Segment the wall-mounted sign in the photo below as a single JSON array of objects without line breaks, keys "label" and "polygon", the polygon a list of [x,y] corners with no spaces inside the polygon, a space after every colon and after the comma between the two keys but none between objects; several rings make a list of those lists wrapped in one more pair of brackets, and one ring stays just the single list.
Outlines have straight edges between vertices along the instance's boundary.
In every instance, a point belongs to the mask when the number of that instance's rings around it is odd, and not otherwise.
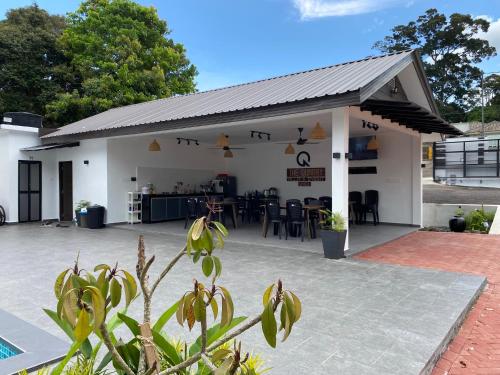
[{"label": "wall-mounted sign", "polygon": [[299,187],[309,187],[311,186],[311,182],[309,181],[299,181],[298,184]]},{"label": "wall-mounted sign", "polygon": [[297,154],[296,159],[297,164],[302,167],[309,167],[310,165],[311,158],[309,153],[305,151],[302,151]]},{"label": "wall-mounted sign", "polygon": [[312,181],[326,181],[326,173],[325,168],[287,168],[287,181],[309,182]]}]

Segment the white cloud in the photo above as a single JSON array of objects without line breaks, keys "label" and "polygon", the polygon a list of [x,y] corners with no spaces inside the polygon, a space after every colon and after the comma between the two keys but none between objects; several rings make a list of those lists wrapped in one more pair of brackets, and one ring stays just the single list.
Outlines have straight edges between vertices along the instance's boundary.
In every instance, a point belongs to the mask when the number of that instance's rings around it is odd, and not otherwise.
[{"label": "white cloud", "polygon": [[411,6],[412,1],[404,0],[321,0],[294,0],[294,4],[300,13],[302,19],[309,19],[334,16],[344,16],[361,14],[373,12],[399,4],[402,5]]},{"label": "white cloud", "polygon": [[490,22],[490,26],[488,32],[485,33],[480,31],[479,35],[480,37],[489,41],[490,45],[494,46],[500,55],[500,18],[496,19],[486,15],[482,15],[475,18],[481,18],[485,19]]}]

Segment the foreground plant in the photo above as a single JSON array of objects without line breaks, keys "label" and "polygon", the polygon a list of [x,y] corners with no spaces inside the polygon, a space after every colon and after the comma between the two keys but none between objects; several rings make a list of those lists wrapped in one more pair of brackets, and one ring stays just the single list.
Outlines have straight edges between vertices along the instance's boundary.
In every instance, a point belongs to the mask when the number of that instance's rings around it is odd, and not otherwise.
[{"label": "foreground plant", "polygon": [[[58,302],[56,311],[45,310],[50,317],[64,330],[73,343],[65,359],[52,371],[52,375],[57,375],[62,372],[72,356],[79,350],[86,359],[93,359],[85,363],[93,363],[103,343],[107,353],[93,372],[100,372],[111,364],[117,373],[129,375],[206,374],[226,375],[235,374],[249,375],[257,374],[255,363],[261,366],[261,362],[250,361],[251,356],[242,350],[241,342],[234,340],[243,333],[260,323],[265,338],[270,346],[275,347],[278,333],[283,332],[283,342],[288,337],[301,314],[301,302],[295,294],[285,289],[281,281],[271,284],[265,291],[263,297],[263,313],[251,319],[244,317],[234,317],[234,304],[229,290],[217,283],[222,271],[222,263],[213,251],[223,248],[227,230],[221,223],[210,220],[210,215],[196,220],[188,231],[186,244],[165,266],[159,275],[151,283],[149,271],[156,257],[147,258],[143,236],[139,237],[136,271],[137,281],[132,275],[117,264],[113,267],[105,264],[96,265],[93,272],[81,270],[77,262],[58,276],[54,288]],[[191,287],[152,324],[151,319],[151,310],[154,294],[160,284],[180,259],[187,256],[197,263],[201,260],[202,273],[210,280],[206,283],[194,279]],[[174,314],[180,326],[186,326],[191,332],[196,326],[200,333],[199,338],[189,345],[181,340],[175,341],[162,329]],[[142,324],[127,314],[128,305],[137,298],[139,287],[143,297],[143,311]],[[133,335],[127,343],[116,337],[113,332],[120,324],[125,324]],[[97,337],[97,344],[92,346],[89,336]],[[126,307],[114,312],[122,300]],[[280,310],[279,327],[275,315]]]}]

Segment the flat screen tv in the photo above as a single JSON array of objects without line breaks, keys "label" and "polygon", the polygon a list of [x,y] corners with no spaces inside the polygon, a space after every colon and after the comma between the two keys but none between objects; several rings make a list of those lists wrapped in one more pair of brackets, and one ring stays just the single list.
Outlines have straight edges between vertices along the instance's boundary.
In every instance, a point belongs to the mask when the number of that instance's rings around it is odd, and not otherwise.
[{"label": "flat screen tv", "polygon": [[377,159],[378,155],[377,150],[368,150],[367,147],[368,143],[374,136],[363,136],[361,137],[355,137],[349,138],[349,153],[351,153],[351,160],[368,160]]}]

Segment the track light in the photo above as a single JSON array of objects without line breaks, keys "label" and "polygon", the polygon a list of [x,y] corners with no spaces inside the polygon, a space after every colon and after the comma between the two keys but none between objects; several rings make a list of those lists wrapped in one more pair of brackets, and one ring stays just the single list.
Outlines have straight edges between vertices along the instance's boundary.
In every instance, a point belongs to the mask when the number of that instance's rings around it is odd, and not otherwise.
[{"label": "track light", "polygon": [[179,138],[177,138],[177,144],[180,144],[181,143],[181,139]]},{"label": "track light", "polygon": [[181,144],[183,140],[184,141],[185,141],[187,145],[190,145],[192,141],[193,142],[197,145],[199,146],[199,141],[197,139],[185,138],[179,138],[181,137],[175,139],[177,139],[177,144]]},{"label": "track light", "polygon": [[199,145],[199,143],[197,139],[195,142],[195,143],[198,147]]},{"label": "track light", "polygon": [[364,120],[362,120],[362,127],[365,128],[371,129],[375,131],[377,131],[379,129],[379,125],[374,123],[368,122]]},{"label": "track light", "polygon": [[257,138],[262,140],[264,135],[265,136],[266,136],[268,141],[272,140],[271,139],[271,135],[270,133],[253,130],[251,130],[250,133],[251,138],[255,138],[255,135],[257,135]]}]

